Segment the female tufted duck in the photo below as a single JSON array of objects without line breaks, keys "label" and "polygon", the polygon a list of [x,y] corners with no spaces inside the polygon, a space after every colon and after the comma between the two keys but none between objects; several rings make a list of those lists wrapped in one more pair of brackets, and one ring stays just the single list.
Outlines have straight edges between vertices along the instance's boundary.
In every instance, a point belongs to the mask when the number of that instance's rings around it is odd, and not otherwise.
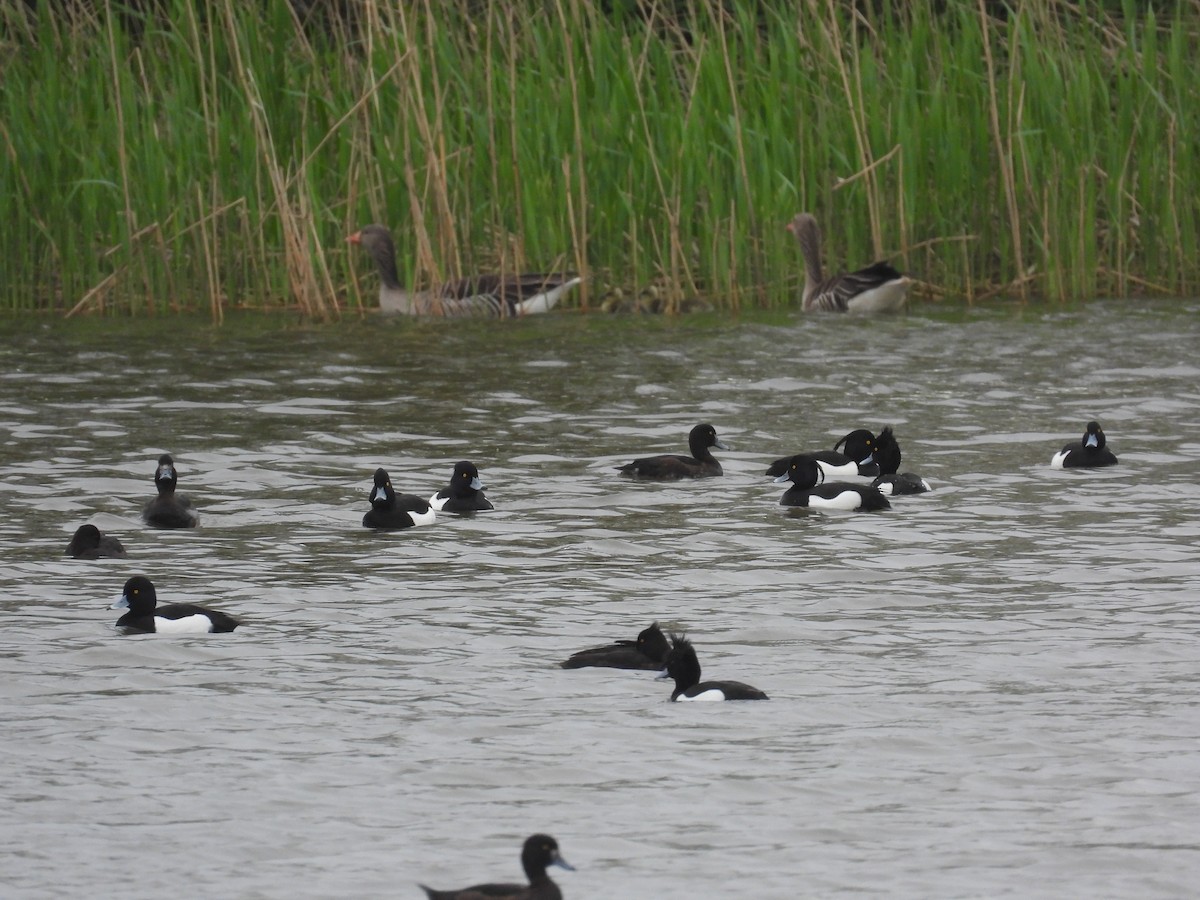
[{"label": "female tufted duck", "polygon": [[672,648],[667,657],[665,667],[659,679],[674,679],[676,685],[670,700],[679,702],[688,701],[765,700],[769,697],[762,691],[743,683],[732,681],[711,681],[701,682],[701,669],[693,646],[687,638],[681,635],[671,634]]},{"label": "female tufted duck", "polygon": [[661,671],[671,646],[656,622],[640,632],[636,640],[619,640],[609,645],[591,648],[576,652],[560,664],[562,668],[605,667]]},{"label": "female tufted duck", "polygon": [[159,457],[154,479],[157,490],[157,496],[145,504],[142,515],[145,523],[155,528],[170,529],[196,527],[198,523],[198,515],[192,508],[192,503],[186,496],[176,493],[178,474],[172,458],[169,454],[164,454]]},{"label": "female tufted duck", "polygon": [[374,472],[374,483],[369,496],[371,508],[363,517],[363,526],[378,529],[401,529],[435,522],[436,514],[428,502],[421,498],[410,494],[397,494],[392,487],[388,473],[381,467]]},{"label": "female tufted duck", "polygon": [[1067,445],[1052,457],[1051,467],[1057,469],[1073,467],[1089,468],[1115,465],[1118,461],[1116,456],[1107,448],[1105,433],[1097,421],[1089,421],[1081,441]]},{"label": "female tufted duck", "polygon": [[871,484],[886,496],[894,496],[923,493],[931,490],[929,483],[922,477],[913,473],[898,473],[902,455],[891,426],[885,426],[876,439],[874,458],[879,467],[880,474]]},{"label": "female tufted duck", "polygon": [[158,607],[155,588],[148,578],[136,575],[126,582],[121,597],[109,609],[129,609],[114,625],[128,633],[188,633],[231,632],[239,625],[238,621],[221,612],[189,604],[174,604]]},{"label": "female tufted duck", "polygon": [[554,838],[544,834],[534,834],[524,842],[521,858],[523,868],[529,881],[529,885],[511,884],[482,884],[458,890],[435,890],[424,885],[419,885],[426,893],[429,900],[562,900],[562,892],[546,873],[548,866],[555,866],[571,871],[575,869],[560,856],[558,845]]},{"label": "female tufted duck", "polygon": [[94,525],[89,523],[79,527],[74,534],[65,552],[74,558],[93,560],[103,557],[112,558],[125,558],[127,554],[121,543],[116,537],[105,535]]},{"label": "female tufted duck", "polygon": [[[806,454],[815,460],[826,477],[843,477],[857,475],[873,477],[881,473],[874,456],[876,438],[868,429],[856,429],[839,440],[832,451],[821,450]],[[786,457],[777,460],[771,464],[766,474],[773,477],[786,473],[792,457]]]},{"label": "female tufted duck", "polygon": [[456,462],[450,484],[431,497],[429,502],[434,510],[457,513],[465,513],[494,509],[493,505],[484,495],[484,486],[480,480],[477,468],[471,461]]},{"label": "female tufted duck", "polygon": [[787,469],[775,478],[776,483],[792,482],[792,487],[783,494],[780,500],[780,505],[826,509],[873,511],[889,509],[890,503],[877,487],[861,486],[843,482],[824,484],[824,474],[817,461],[810,456],[799,454],[787,460]]},{"label": "female tufted duck", "polygon": [[617,468],[622,474],[636,479],[653,480],[672,480],[721,476],[723,472],[721,465],[712,455],[708,448],[729,449],[717,437],[714,427],[710,424],[698,424],[689,433],[689,447],[692,457],[666,454],[637,459]]}]

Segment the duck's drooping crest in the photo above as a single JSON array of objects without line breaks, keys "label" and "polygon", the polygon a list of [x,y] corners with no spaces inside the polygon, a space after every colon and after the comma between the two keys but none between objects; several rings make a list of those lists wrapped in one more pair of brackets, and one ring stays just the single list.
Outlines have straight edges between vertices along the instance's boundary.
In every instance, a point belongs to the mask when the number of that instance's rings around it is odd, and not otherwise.
[{"label": "duck's drooping crest", "polygon": [[671,634],[672,646],[660,678],[675,680],[675,688],[671,696],[672,702],[695,701],[764,700],[769,698],[763,691],[743,683],[734,681],[701,681],[701,669],[693,644],[683,634]]}]

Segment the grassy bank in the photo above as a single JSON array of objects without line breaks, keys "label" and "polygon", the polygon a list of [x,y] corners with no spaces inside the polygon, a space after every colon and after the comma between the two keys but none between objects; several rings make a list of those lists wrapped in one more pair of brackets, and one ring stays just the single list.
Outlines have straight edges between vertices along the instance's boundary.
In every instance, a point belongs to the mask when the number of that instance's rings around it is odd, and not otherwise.
[{"label": "grassy bank", "polygon": [[886,256],[920,280],[919,295],[932,299],[1200,293],[1200,73],[1192,63],[1200,46],[1200,2],[1181,2],[1162,15],[1139,5],[1033,2],[997,17],[991,4],[948,0],[939,14],[920,2],[865,18],[833,0],[792,2],[643,4],[548,0],[540,3],[436,0],[351,5],[354,18],[302,23],[285,0],[162,3],[150,18],[109,2],[69,17],[0,0],[0,222],[0,308],[164,312],[177,308],[294,307],[322,319],[372,304],[376,280],[343,239],[360,224],[382,220],[396,230],[404,279],[415,284],[481,270],[568,267],[590,276],[578,301],[594,308],[618,293],[653,293],[667,309],[699,296],[723,308],[793,304],[802,264],[783,226],[800,208],[815,211],[825,227],[827,264],[839,269]]}]

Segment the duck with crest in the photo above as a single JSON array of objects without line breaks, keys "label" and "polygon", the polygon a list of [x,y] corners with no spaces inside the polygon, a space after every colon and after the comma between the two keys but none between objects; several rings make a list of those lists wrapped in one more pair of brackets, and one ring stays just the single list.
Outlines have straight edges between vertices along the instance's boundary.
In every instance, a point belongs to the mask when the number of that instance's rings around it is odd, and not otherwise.
[{"label": "duck with crest", "polygon": [[684,635],[671,634],[672,648],[667,657],[665,667],[658,678],[675,680],[675,688],[670,698],[672,702],[701,701],[767,700],[768,696],[761,690],[737,681],[701,681],[701,668],[693,645]]},{"label": "duck with crest", "polygon": [[370,509],[364,516],[362,523],[364,527],[380,530],[395,530],[433,523],[436,519],[436,513],[429,503],[422,498],[411,494],[398,494],[393,488],[388,472],[382,468],[376,468],[373,478],[373,485],[369,494]]},{"label": "duck with crest", "polygon": [[1067,445],[1052,457],[1051,468],[1095,468],[1116,465],[1118,461],[1114,453],[1108,448],[1105,434],[1099,423],[1093,420],[1088,422],[1081,440]]},{"label": "duck with crest", "polygon": [[898,473],[902,457],[901,451],[891,426],[885,426],[876,439],[874,457],[880,472],[871,485],[886,496],[897,496],[924,493],[931,490],[929,482],[919,475],[911,472]]},{"label": "duck with crest", "polygon": [[888,263],[880,261],[854,272],[842,273],[824,279],[821,262],[821,232],[815,217],[808,213],[798,213],[786,227],[798,240],[805,265],[805,281],[802,307],[805,312],[815,311],[869,313],[896,312],[904,306],[909,280]]},{"label": "duck with crest", "polygon": [[[805,455],[815,460],[821,470],[823,477],[843,477],[853,475],[873,477],[882,473],[875,456],[876,437],[869,429],[855,429],[840,439],[831,450],[812,451]],[[775,460],[765,474],[774,477],[786,473],[793,457],[789,456]]]},{"label": "duck with crest", "polygon": [[383,225],[371,224],[350,235],[346,241],[364,248],[376,263],[381,279],[379,298],[381,311],[388,313],[450,317],[507,317],[549,312],[568,290],[581,282],[579,276],[555,273],[487,274],[445,283],[425,292],[410,292],[400,283],[395,260],[395,247],[390,231]]},{"label": "duck with crest", "polygon": [[607,645],[577,651],[559,665],[563,668],[601,667],[661,671],[670,650],[670,643],[658,624],[656,621],[640,632],[635,640],[621,639]]},{"label": "duck with crest", "polygon": [[430,506],[437,511],[468,514],[478,511],[494,510],[494,506],[483,493],[485,489],[475,463],[464,460],[456,463],[449,485],[435,493],[429,500]]},{"label": "duck with crest", "polygon": [[787,460],[786,470],[774,478],[776,483],[792,482],[792,486],[781,496],[780,506],[856,511],[873,511],[890,509],[890,503],[877,487],[841,482],[823,483],[825,476],[817,461],[808,455],[799,454]]}]

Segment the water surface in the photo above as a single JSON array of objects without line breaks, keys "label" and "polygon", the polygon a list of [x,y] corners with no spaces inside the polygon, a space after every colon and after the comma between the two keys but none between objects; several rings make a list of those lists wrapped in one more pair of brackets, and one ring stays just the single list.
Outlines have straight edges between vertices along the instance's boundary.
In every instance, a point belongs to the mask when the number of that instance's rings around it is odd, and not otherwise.
[{"label": "water surface", "polygon": [[[577,873],[553,872],[568,898],[1189,896],[1200,874],[1200,558],[1200,305],[1097,303],[1076,309],[919,312],[894,320],[785,316],[755,320],[552,317],[508,323],[363,322],[310,330],[272,321],[231,322],[219,330],[185,320],[0,325],[0,716],[4,729],[0,816],[6,897],[420,897],[415,881],[446,887],[519,877],[519,844],[534,830],[554,834]],[[760,474],[776,456],[831,446],[848,429],[894,425],[906,462],[936,487],[879,515],[815,514],[779,508],[781,489]],[[571,651],[635,633],[654,619],[693,636],[707,677],[744,680],[770,693],[769,703],[668,704],[669,686],[646,673],[556,668]],[[476,460],[497,511],[401,533],[371,533],[360,526],[374,467],[387,466],[398,489],[433,494],[460,458]],[[151,576],[163,601],[207,602],[245,620],[233,635],[121,637],[107,608],[134,573]],[[613,467],[648,452],[680,452],[696,422],[711,421],[728,445],[723,479],[665,485],[624,482]],[[139,524],[159,452],[172,452],[202,521],[194,532],[155,532]],[[1102,422],[1121,465],[1093,473],[1050,471],[1049,458],[1093,417]],[[82,563],[61,555],[73,529],[87,520],[122,538],[131,558]]]}]

